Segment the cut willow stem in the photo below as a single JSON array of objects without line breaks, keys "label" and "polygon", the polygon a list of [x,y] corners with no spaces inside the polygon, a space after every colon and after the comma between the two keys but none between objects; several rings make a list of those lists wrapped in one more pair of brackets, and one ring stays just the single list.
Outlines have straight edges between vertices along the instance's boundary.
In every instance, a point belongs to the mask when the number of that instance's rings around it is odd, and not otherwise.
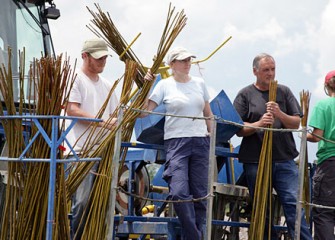
[{"label": "cut willow stem", "polygon": [[[268,239],[272,238],[271,237],[271,230],[272,212],[271,208],[272,202],[272,152],[273,143],[272,140],[273,136],[273,132],[267,129],[264,133],[263,142],[259,161],[254,194],[252,213],[249,231],[249,239],[255,239],[262,240],[264,239],[264,235],[266,223],[266,218],[267,212],[269,212],[268,233]],[[276,101],[277,81],[273,80],[270,82],[269,93],[269,101]],[[269,125],[268,128],[272,128],[272,125]]]}]

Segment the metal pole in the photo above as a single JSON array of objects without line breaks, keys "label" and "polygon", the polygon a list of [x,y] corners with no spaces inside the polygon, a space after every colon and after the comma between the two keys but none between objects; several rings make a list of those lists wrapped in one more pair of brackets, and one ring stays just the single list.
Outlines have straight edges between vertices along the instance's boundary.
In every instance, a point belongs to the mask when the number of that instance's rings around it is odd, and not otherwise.
[{"label": "metal pole", "polygon": [[48,207],[47,220],[46,239],[48,240],[52,240],[53,233],[54,215],[54,200],[55,196],[56,174],[56,170],[57,164],[56,165],[57,156],[57,145],[58,123],[58,119],[59,118],[55,117],[52,118],[52,122],[51,144],[50,149],[51,147],[50,160],[50,173],[49,180],[48,201]]},{"label": "metal pole", "polygon": [[215,116],[212,121],[211,130],[210,146],[209,155],[209,159],[208,180],[208,191],[207,191],[210,195],[208,199],[207,200],[206,223],[206,233],[205,239],[210,240],[211,240],[212,224],[212,218],[213,198],[213,190],[214,172],[216,161],[215,149],[216,147],[216,132],[217,124]]},{"label": "metal pole", "polygon": [[302,204],[303,190],[304,178],[305,162],[306,156],[305,158],[307,143],[307,132],[306,127],[303,127],[302,130],[301,143],[300,148],[299,161],[299,165],[298,186],[297,198],[296,209],[295,230],[295,235],[294,239],[296,240],[300,240],[301,222],[302,208]]},{"label": "metal pole", "polygon": [[[128,190],[133,194],[135,194],[136,189],[135,184],[135,162],[133,161],[129,161],[128,166],[129,175],[128,180]],[[134,197],[129,195],[128,198],[128,215],[131,216],[135,216],[134,201]]]},{"label": "metal pole", "polygon": [[116,188],[118,183],[118,174],[120,157],[122,129],[121,124],[123,117],[123,110],[122,106],[119,110],[118,117],[118,129],[115,136],[114,153],[112,165],[112,178],[110,196],[110,207],[108,211],[110,211],[111,220],[109,229],[107,239],[113,239],[114,227],[114,220],[115,212],[114,214],[116,197],[117,192]]}]

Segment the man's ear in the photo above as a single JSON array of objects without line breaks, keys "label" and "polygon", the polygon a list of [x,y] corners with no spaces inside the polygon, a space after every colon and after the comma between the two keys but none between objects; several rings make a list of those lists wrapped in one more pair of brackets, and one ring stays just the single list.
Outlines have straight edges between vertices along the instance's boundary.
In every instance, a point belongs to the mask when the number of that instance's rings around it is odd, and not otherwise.
[{"label": "man's ear", "polygon": [[88,53],[84,52],[81,54],[83,60],[84,59],[86,58],[90,55]]},{"label": "man's ear", "polygon": [[256,77],[257,71],[257,69],[255,68],[253,68],[253,73]]}]

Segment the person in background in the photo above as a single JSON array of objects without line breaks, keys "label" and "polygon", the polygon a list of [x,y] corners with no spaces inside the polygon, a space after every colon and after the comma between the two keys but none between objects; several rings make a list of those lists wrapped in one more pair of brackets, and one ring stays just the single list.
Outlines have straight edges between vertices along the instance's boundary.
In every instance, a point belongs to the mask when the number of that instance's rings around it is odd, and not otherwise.
[{"label": "person in background", "polygon": [[[171,200],[180,200],[180,203],[174,203],[174,207],[182,228],[182,239],[187,240],[201,240],[203,233],[202,231],[206,216],[206,200],[194,202],[191,200],[205,197],[207,195],[208,177],[209,151],[209,134],[211,127],[210,120],[184,118],[171,116],[166,116],[164,130],[164,143],[166,154],[166,161],[163,176],[164,180],[168,183]],[[151,111],[155,109],[159,104],[164,104],[167,114],[179,116],[202,117],[211,117],[212,114],[209,103],[209,95],[203,79],[189,75],[191,67],[191,62],[195,55],[189,52],[184,48],[179,47],[172,50],[168,53],[166,62],[170,67],[172,71],[172,76],[159,81],[153,90],[148,99],[146,110]]]},{"label": "person in background", "polygon": [[[251,127],[266,127],[272,124],[273,128],[282,129],[299,129],[301,110],[298,102],[288,87],[278,84],[276,102],[269,101],[269,91],[270,81],[275,79],[276,64],[274,58],[268,54],[263,53],[256,56],[253,61],[253,73],[256,77],[256,81],[242,89],[238,93],[233,103],[245,126],[237,134],[238,137],[243,137],[239,152],[239,160],[243,166],[250,195],[253,199],[259,162],[264,132]],[[294,159],[299,155],[291,132],[273,132],[272,167],[272,182],[283,208],[290,237],[294,239],[294,234],[298,185],[298,169]],[[308,240],[312,239],[310,231],[306,223],[304,212],[302,212],[301,231],[301,240]],[[273,229],[272,231],[273,239],[278,239]],[[265,234],[265,239],[267,238],[267,234]]]},{"label": "person in background", "polygon": [[[97,39],[90,39],[85,41],[82,48],[81,55],[83,62],[81,69],[77,69],[77,74],[72,89],[70,90],[69,99],[66,108],[66,115],[69,116],[89,118],[95,118],[106,100],[112,88],[112,83],[100,75],[103,71],[109,54],[107,45],[103,40]],[[72,231],[76,234],[74,239],[80,239],[83,231],[83,224],[79,225],[85,210],[94,181],[94,175],[90,172],[78,188],[73,197],[72,214]],[[77,154],[80,154],[90,131],[86,131],[90,123],[89,121],[78,121],[70,131],[67,138],[72,146],[75,145],[74,149]],[[114,92],[109,101],[105,111],[102,117],[103,121],[99,123],[99,127],[104,127],[111,130],[117,122],[117,118],[114,118],[107,126],[105,123],[117,107],[119,102]],[[98,163],[93,166],[92,171],[96,171],[98,167]],[[98,132],[99,128],[95,130]]]},{"label": "person in background", "polygon": [[[335,69],[326,75],[324,85],[326,95],[329,97],[318,102],[313,108],[308,125],[313,128],[312,134],[307,132],[307,140],[311,142],[318,142],[318,149],[316,154],[317,158],[317,165],[313,177],[313,203],[316,204],[326,206],[335,207],[335,143],[335,92]],[[335,211],[332,209],[313,207],[312,212],[314,227],[314,240],[334,240],[335,238],[334,232],[335,226]],[[334,142],[326,141],[330,140]]]}]

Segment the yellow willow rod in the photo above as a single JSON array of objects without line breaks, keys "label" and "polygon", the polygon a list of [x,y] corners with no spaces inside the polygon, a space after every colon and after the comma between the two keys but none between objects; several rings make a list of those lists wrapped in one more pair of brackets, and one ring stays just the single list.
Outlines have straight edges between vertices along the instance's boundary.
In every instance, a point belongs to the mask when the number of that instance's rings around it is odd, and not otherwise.
[{"label": "yellow willow rod", "polygon": [[[222,43],[212,52],[206,57],[202,59],[195,61],[192,62],[192,64],[196,64],[207,61],[208,60],[219,50],[233,37],[231,36],[229,37]],[[164,67],[159,67],[159,68],[158,72],[162,72],[166,71],[171,67],[167,66],[162,66]]]},{"label": "yellow willow rod", "polygon": [[[253,206],[252,215],[249,232],[249,239],[255,239],[260,240],[264,239],[264,234],[266,219],[266,214],[269,204],[268,206],[267,202],[272,193],[272,133],[267,130],[264,134],[262,148],[260,155],[255,188]],[[269,101],[275,101],[276,97],[277,81],[270,81],[269,97]],[[271,235],[271,219],[269,222],[269,230],[268,234]],[[270,207],[270,216],[272,216],[271,209]],[[273,127],[270,124],[269,128]]]},{"label": "yellow willow rod", "polygon": [[134,39],[126,48],[120,55],[119,58],[121,59],[124,55],[131,47],[133,44],[138,38],[141,34],[140,32]]}]

